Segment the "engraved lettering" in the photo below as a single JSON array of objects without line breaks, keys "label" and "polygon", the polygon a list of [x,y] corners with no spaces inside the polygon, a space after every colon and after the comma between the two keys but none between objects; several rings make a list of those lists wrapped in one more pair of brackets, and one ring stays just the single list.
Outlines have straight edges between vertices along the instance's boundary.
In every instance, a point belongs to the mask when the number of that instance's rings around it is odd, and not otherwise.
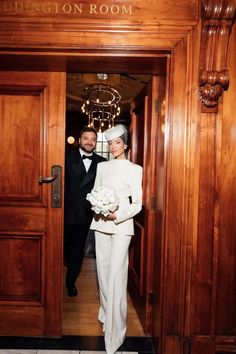
[{"label": "engraved lettering", "polygon": [[49,5],[47,4],[43,4],[42,7],[43,12],[48,13],[52,12],[51,11],[51,9]]},{"label": "engraved lettering", "polygon": [[75,4],[74,7],[74,13],[78,13],[76,12],[82,13],[82,8],[83,10],[82,5],[83,4]]},{"label": "engraved lettering", "polygon": [[34,3],[32,3],[32,11],[39,12],[40,12],[40,8],[36,6],[38,5]]},{"label": "engraved lettering", "polygon": [[10,11],[12,7],[11,3],[8,1],[4,1],[3,6],[3,11]]},{"label": "engraved lettering", "polygon": [[63,6],[63,12],[69,14],[67,13],[71,13],[72,9],[70,4],[69,3],[65,3]]},{"label": "engraved lettering", "polygon": [[117,15],[119,13],[120,9],[121,8],[117,5],[112,5],[111,8],[111,13],[115,15]]},{"label": "engraved lettering", "polygon": [[52,5],[55,6],[55,13],[58,13],[59,11],[59,5],[61,4],[57,3],[53,3]]},{"label": "engraved lettering", "polygon": [[99,9],[101,14],[107,14],[109,10],[108,5],[103,4],[99,7],[101,8]]},{"label": "engraved lettering", "polygon": [[90,4],[90,14],[94,14],[92,13],[97,14],[96,5],[94,4]]},{"label": "engraved lettering", "polygon": [[[92,15],[96,15],[100,14],[105,16],[109,14],[115,16],[128,16],[132,15],[132,5],[118,4],[111,4],[106,0],[100,4],[90,3],[83,1],[81,3],[67,0],[54,0],[40,2],[39,0],[0,0],[0,6],[3,12],[12,13],[10,12],[22,14],[24,13],[30,15],[33,11],[34,13],[51,14],[58,14],[63,13],[69,15],[80,15],[84,14],[86,17],[86,13]],[[86,3],[86,7],[84,4]]]},{"label": "engraved lettering", "polygon": [[128,8],[124,5],[122,5],[122,14],[125,15],[131,15],[132,13],[132,8],[131,4]]},{"label": "engraved lettering", "polygon": [[15,11],[18,12],[23,11],[23,6],[22,2],[15,2]]}]

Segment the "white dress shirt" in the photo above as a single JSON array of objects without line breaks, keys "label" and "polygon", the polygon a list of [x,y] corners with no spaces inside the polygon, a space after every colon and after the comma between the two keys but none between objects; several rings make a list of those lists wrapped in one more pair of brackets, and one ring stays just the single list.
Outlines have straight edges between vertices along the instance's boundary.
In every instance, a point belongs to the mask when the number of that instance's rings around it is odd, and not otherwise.
[{"label": "white dress shirt", "polygon": [[[84,166],[85,166],[86,171],[87,173],[89,169],[92,162],[92,160],[90,159],[83,159]],[[87,154],[89,153],[84,152],[80,147],[79,150],[82,158],[83,155],[90,156],[94,155],[92,154],[94,153]]]}]

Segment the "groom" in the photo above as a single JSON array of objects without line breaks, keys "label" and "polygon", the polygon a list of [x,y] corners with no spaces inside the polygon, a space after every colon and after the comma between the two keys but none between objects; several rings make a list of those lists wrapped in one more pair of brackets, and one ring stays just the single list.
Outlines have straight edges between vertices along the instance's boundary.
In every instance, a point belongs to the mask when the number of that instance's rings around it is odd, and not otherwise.
[{"label": "groom", "polygon": [[65,230],[64,235],[64,256],[67,267],[66,280],[67,294],[71,297],[77,296],[78,292],[75,283],[81,268],[86,240],[90,225],[92,220],[93,214],[90,203],[86,199],[87,194],[92,190],[95,180],[97,164],[100,162],[105,161],[106,159],[94,153],[97,141],[97,133],[95,129],[91,127],[84,127],[80,133],[79,143],[80,147],[78,151],[71,152],[66,155],[65,164],[65,213],[64,226]]}]

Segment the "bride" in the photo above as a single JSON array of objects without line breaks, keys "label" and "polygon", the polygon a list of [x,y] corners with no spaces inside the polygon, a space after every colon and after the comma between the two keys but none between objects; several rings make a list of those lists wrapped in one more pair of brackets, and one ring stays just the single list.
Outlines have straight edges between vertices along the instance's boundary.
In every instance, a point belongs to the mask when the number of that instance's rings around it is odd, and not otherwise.
[{"label": "bride", "polygon": [[119,205],[116,211],[109,213],[107,217],[95,214],[91,225],[91,229],[95,230],[96,254],[97,269],[99,285],[100,305],[98,318],[103,324],[106,352],[109,354],[114,354],[124,341],[126,332],[127,306],[127,288],[128,266],[128,251],[131,238],[134,234],[133,217],[142,209],[142,167],[129,161],[126,157],[127,142],[128,134],[126,128],[122,125],[118,125],[105,131],[105,136],[114,159],[98,164],[95,182],[94,189],[103,186],[115,192],[118,196]]}]

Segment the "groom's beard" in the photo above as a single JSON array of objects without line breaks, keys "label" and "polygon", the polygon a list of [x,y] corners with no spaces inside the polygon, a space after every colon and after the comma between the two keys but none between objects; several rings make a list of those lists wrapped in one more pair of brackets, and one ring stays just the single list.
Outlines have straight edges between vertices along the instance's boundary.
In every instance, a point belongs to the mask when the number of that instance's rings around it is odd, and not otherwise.
[{"label": "groom's beard", "polygon": [[93,144],[92,146],[88,144],[83,144],[85,145],[80,145],[80,147],[83,151],[87,153],[91,153],[95,150],[96,146],[94,148]]}]

